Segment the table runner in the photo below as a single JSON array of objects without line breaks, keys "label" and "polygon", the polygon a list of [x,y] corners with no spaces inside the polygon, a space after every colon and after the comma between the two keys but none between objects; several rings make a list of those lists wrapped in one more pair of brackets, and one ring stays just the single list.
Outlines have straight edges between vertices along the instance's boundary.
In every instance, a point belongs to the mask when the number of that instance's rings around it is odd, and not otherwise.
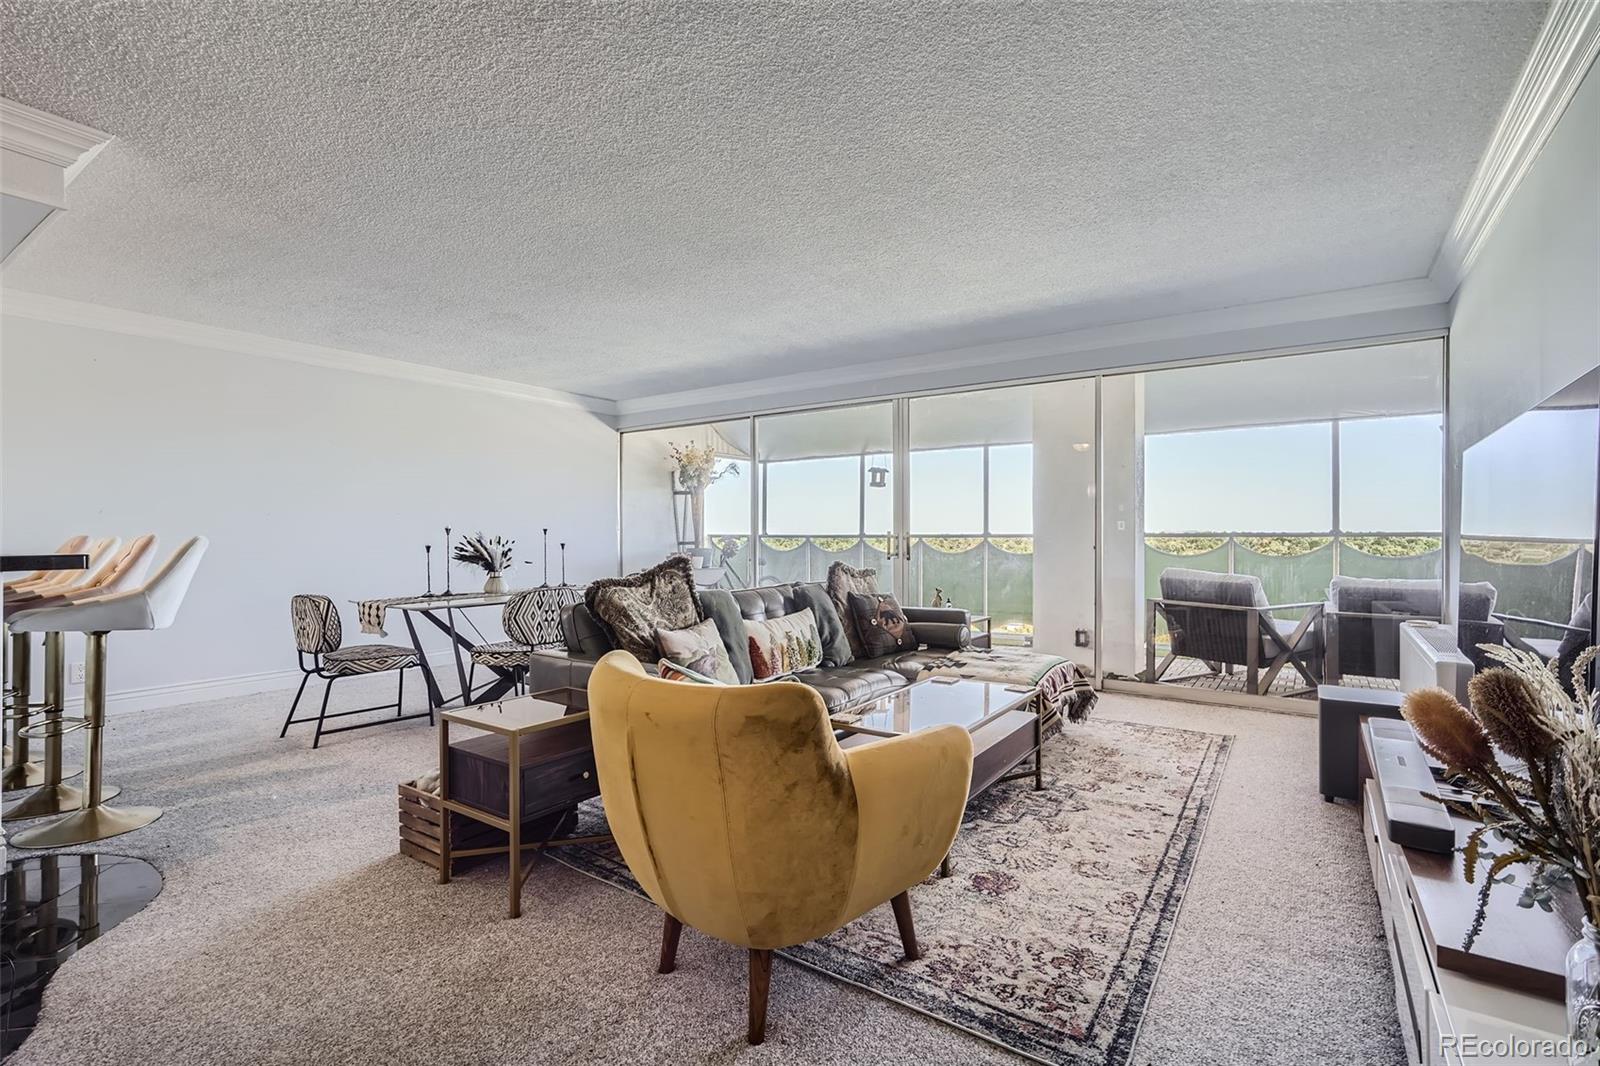
[{"label": "table runner", "polygon": [[453,606],[489,606],[505,604],[513,597],[525,592],[535,594],[529,606],[537,614],[536,631],[540,638],[535,647],[561,643],[560,612],[563,607],[583,600],[584,587],[572,585],[557,585],[514,590],[496,595],[461,592],[430,597],[416,595],[370,599],[357,601],[358,616],[363,633],[387,637],[385,626],[387,609],[397,605],[414,605],[419,608],[443,608]]}]

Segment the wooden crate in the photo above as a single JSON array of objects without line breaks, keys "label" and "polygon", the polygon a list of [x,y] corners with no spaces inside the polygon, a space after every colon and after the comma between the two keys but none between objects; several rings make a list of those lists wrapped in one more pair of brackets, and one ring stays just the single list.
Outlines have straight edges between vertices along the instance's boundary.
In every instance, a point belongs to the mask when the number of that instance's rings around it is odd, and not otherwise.
[{"label": "wooden crate", "polygon": [[[441,829],[443,815],[437,797],[414,787],[413,783],[399,783],[398,788],[399,844],[401,853],[438,870],[441,864]],[[452,850],[507,846],[506,833],[469,818],[451,813]],[[474,856],[454,859],[457,867],[486,857]]]}]

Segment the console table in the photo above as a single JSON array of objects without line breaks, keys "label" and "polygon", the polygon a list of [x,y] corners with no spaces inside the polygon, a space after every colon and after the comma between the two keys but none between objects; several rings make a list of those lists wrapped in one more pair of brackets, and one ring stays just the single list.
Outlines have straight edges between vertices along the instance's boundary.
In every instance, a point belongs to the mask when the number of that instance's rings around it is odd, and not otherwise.
[{"label": "console table", "polygon": [[[1460,856],[1432,854],[1398,846],[1388,838],[1384,791],[1370,773],[1372,762],[1369,729],[1360,729],[1364,834],[1393,970],[1396,1001],[1410,1066],[1477,1066],[1481,1064],[1538,1063],[1566,1065],[1566,1056],[1528,1053],[1554,1044],[1566,1031],[1565,1008],[1558,985],[1551,984],[1551,967],[1559,974],[1570,939],[1557,916],[1517,908],[1515,886],[1504,887],[1491,896],[1486,922],[1470,956],[1459,949],[1471,917],[1476,893],[1460,876]],[[1457,843],[1462,844],[1475,823],[1457,817]],[[1499,1048],[1513,1049],[1519,1041],[1522,1048],[1512,1055],[1495,1054]]]}]

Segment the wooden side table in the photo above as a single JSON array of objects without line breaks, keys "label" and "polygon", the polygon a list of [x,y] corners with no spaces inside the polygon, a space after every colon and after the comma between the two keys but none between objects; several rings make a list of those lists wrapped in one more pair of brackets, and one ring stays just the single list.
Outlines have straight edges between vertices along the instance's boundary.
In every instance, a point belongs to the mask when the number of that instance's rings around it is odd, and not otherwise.
[{"label": "wooden side table", "polygon": [[[560,838],[526,842],[522,838],[523,822],[560,811],[598,793],[589,738],[588,711],[577,707],[578,690],[558,689],[439,713],[440,774],[439,803],[445,815],[441,823],[439,884],[450,882],[453,857],[505,853],[508,858],[508,918],[519,918],[521,890],[528,871],[521,853],[559,846],[610,842],[610,835]],[[505,814],[453,796],[449,731],[452,724],[503,737],[506,742]],[[508,846],[452,850],[449,815],[451,811],[507,833]]]},{"label": "wooden side table", "polygon": [[[971,640],[971,646],[976,649],[992,649],[993,628],[992,617],[988,615],[975,615],[970,618]],[[983,626],[982,630],[978,630],[979,623]]]}]

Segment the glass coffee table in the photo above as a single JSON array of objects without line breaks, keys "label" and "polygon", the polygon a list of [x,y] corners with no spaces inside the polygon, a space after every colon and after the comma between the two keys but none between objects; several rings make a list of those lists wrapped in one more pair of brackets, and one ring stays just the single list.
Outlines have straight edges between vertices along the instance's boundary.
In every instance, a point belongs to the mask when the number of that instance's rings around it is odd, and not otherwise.
[{"label": "glass coffee table", "polygon": [[[1037,757],[1042,745],[1040,718],[1027,708],[1038,692],[1034,688],[965,679],[928,678],[888,695],[839,711],[829,718],[836,729],[864,737],[891,737],[942,724],[960,724],[973,735],[975,764],[969,799],[1001,781],[1032,774],[1036,789],[1042,788],[1042,768]],[[1017,766],[1032,757],[1033,769],[1016,774]]]},{"label": "glass coffee table", "polygon": [[[1037,693],[1035,688],[965,679],[933,678],[921,680],[893,693],[843,709],[829,717],[835,729],[849,734],[839,742],[844,748],[943,724],[959,724],[973,736],[974,764],[968,801],[999,782],[1032,777],[1034,790],[1042,789],[1042,725],[1039,715],[1028,709]],[[948,857],[940,867],[940,876],[948,876],[951,870]]]}]

